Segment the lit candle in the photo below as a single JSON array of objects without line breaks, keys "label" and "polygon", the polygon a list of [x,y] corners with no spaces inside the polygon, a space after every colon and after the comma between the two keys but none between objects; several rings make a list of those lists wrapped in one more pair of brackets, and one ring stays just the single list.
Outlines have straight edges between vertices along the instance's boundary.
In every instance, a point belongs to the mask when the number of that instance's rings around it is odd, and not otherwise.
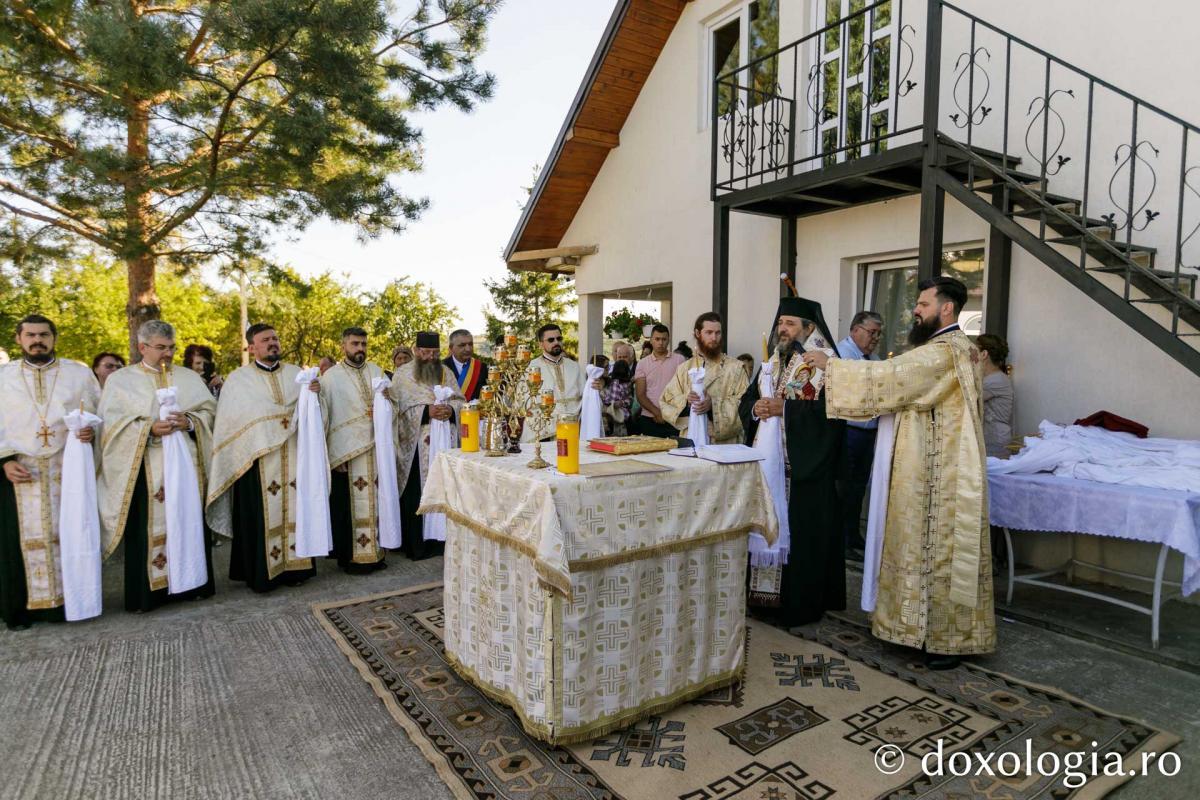
[{"label": "lit candle", "polygon": [[505,346],[510,348],[517,346],[517,335],[510,333],[504,335],[504,342]]},{"label": "lit candle", "polygon": [[535,385],[540,385],[543,379],[541,373],[539,369],[535,369],[531,371],[529,378],[530,383]]},{"label": "lit candle", "polygon": [[550,409],[554,407],[555,403],[554,395],[550,392],[547,392],[542,395],[542,403],[545,408]]},{"label": "lit candle", "polygon": [[517,348],[518,361],[525,362],[531,360],[531,353],[529,347],[523,344]]},{"label": "lit candle", "polygon": [[508,349],[502,347],[497,350],[496,355],[497,360],[503,362],[510,360],[510,353]]},{"label": "lit candle", "polygon": [[486,386],[481,389],[481,399],[485,402],[491,402],[494,398],[494,391],[490,386]]},{"label": "lit candle", "polygon": [[499,367],[492,365],[488,369],[488,382],[494,384],[499,381],[500,373]]}]

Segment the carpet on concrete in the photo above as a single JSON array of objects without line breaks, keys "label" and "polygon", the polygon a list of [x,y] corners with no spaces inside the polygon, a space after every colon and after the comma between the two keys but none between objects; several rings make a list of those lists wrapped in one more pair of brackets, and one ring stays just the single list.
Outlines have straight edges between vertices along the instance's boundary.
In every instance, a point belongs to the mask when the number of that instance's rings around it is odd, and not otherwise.
[{"label": "carpet on concrete", "polygon": [[[1142,766],[1143,754],[1160,754],[1178,743],[1178,737],[1087,704],[1055,690],[968,665],[942,672],[930,672],[907,651],[881,643],[848,619],[827,619],[795,636],[755,620],[749,621],[745,679],[740,683],[590,742],[555,749],[527,735],[514,713],[467,682],[451,668],[442,645],[442,585],[431,585],[313,607],[319,621],[456,796],[464,799],[681,798],[687,800],[863,798],[921,798],[945,800],[975,797],[1090,799],[1103,797]],[[1116,752],[1122,775],[1083,778],[1094,750],[1115,771]],[[1049,765],[1083,758],[1083,768],[1042,777],[1035,764]],[[926,775],[921,764],[934,765],[940,746],[944,768],[941,775]],[[994,774],[974,774],[982,760]]]}]

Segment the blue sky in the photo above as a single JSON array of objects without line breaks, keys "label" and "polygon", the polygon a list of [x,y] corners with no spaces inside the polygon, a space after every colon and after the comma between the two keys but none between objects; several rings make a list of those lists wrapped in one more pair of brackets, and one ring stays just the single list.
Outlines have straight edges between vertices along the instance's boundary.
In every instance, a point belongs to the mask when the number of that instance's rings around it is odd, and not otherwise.
[{"label": "blue sky", "polygon": [[544,163],[614,6],[614,0],[508,0],[494,19],[480,66],[497,76],[495,97],[469,115],[448,108],[416,118],[425,135],[423,172],[398,176],[397,183],[407,194],[429,197],[432,207],[402,234],[359,244],[352,228],[318,220],[295,241],[279,242],[274,249],[276,257],[308,275],[326,270],[349,273],[355,283],[373,289],[404,275],[429,283],[459,310],[459,323],[478,332],[484,326],[482,309],[489,298],[481,280],[504,274],[502,251],[515,225],[534,166]]}]

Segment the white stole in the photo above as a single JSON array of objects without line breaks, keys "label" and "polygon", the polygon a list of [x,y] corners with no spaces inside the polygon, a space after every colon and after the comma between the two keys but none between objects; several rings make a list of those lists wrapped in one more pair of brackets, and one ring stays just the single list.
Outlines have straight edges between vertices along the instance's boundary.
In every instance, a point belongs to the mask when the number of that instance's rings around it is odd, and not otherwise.
[{"label": "white stole", "polygon": [[[696,447],[706,446],[710,444],[708,429],[708,420],[706,414],[698,414],[693,407],[689,417],[688,428],[688,436]],[[704,365],[688,369],[688,375],[691,385],[691,391],[698,396],[701,403],[705,398],[705,388],[704,384],[706,372]]]},{"label": "white stole", "polygon": [[309,390],[309,385],[320,377],[320,370],[314,367],[300,371],[294,381],[301,386],[296,409],[298,463],[296,469],[296,529],[295,548],[297,557],[325,557],[332,549],[332,532],[328,501],[330,489],[330,472],[322,414],[317,393]]},{"label": "white stole", "polygon": [[[163,459],[163,479],[168,587],[169,594],[178,594],[204,585],[208,579],[205,555],[205,533],[203,508],[194,461],[186,443],[186,432],[176,430],[162,437]],[[181,409],[177,401],[177,386],[155,390],[159,405],[159,421],[165,420],[173,413],[180,413]]]},{"label": "white stole", "polygon": [[580,429],[580,441],[584,442],[603,437],[602,404],[599,390],[593,388],[592,383],[604,375],[604,368],[588,364],[586,368],[586,379],[581,406]]},{"label": "white stole", "polygon": [[376,496],[378,511],[378,539],[381,547],[392,549],[401,547],[401,523],[395,442],[394,435],[393,406],[385,393],[391,384],[389,379],[382,377],[373,379],[372,386],[374,393],[372,411],[374,442],[374,454],[378,486]]},{"label": "white stole", "polygon": [[78,441],[77,432],[84,427],[97,427],[102,421],[97,415],[75,409],[64,416],[68,434],[63,456],[60,513],[59,517],[60,551],[66,619],[71,622],[101,615],[102,599],[100,527],[97,500],[95,464],[92,445]]},{"label": "white stole", "polygon": [[[431,419],[428,452],[428,464],[432,466],[438,452],[454,448],[453,428],[448,420]],[[424,514],[423,525],[423,540],[446,541],[446,520],[443,513]],[[436,384],[433,388],[435,406],[445,404],[454,395],[454,388]]]},{"label": "white stole", "polygon": [[861,609],[867,612],[873,612],[876,605],[880,564],[882,555],[884,531],[886,523],[895,436],[895,414],[884,414],[879,417],[874,456],[870,481],[871,485],[864,557],[863,583],[861,597]]},{"label": "white stole", "polygon": [[[788,513],[782,417],[774,416],[760,420],[753,448],[764,456],[759,463],[775,509],[778,522],[778,537],[774,545],[769,545],[760,533],[752,531],[749,541],[750,564],[755,567],[777,567],[787,563],[790,546],[790,531]],[[759,392],[761,399],[774,397],[772,382],[774,363],[764,360],[759,375]]]}]

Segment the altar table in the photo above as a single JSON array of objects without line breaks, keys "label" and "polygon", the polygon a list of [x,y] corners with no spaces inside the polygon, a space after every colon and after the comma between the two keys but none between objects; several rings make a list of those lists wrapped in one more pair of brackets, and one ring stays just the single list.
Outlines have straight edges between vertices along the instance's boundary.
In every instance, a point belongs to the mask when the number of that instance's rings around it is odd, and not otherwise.
[{"label": "altar table", "polygon": [[[755,529],[774,541],[777,524],[758,463],[723,465],[660,453],[627,457],[672,467],[669,472],[590,478],[527,468],[533,445],[525,445],[523,454],[497,458],[454,450],[440,453],[430,467],[420,512],[446,514],[444,642],[447,656],[459,673],[493,699],[513,707],[528,733],[555,745],[590,740],[738,680],[744,663],[747,534]],[[583,451],[582,463],[620,458]]]}]

